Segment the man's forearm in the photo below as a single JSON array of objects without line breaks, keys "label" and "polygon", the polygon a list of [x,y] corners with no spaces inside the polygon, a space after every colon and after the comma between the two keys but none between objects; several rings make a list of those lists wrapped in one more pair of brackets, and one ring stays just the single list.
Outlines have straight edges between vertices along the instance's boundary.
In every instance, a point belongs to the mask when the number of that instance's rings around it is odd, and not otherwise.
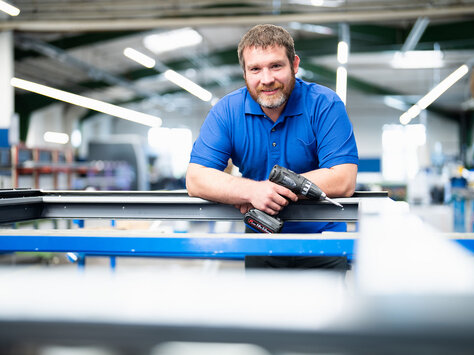
[{"label": "man's forearm", "polygon": [[186,179],[186,186],[189,195],[227,204],[241,204],[249,202],[249,198],[245,192],[249,190],[248,185],[252,183],[252,181],[244,178],[236,177],[218,170],[201,166],[200,165],[191,163],[188,168]]},{"label": "man's forearm", "polygon": [[330,197],[349,197],[353,195],[355,189],[357,172],[357,165],[353,164],[343,164],[328,168],[317,169],[301,174],[302,175],[314,183]]}]

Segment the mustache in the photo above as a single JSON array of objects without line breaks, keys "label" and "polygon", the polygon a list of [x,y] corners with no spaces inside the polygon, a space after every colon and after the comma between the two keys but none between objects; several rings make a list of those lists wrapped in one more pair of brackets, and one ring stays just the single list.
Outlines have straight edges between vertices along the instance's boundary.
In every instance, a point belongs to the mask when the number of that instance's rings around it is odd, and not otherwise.
[{"label": "mustache", "polygon": [[278,89],[282,89],[283,88],[283,84],[279,83],[273,85],[272,86],[260,85],[257,88],[258,91],[270,91]]}]

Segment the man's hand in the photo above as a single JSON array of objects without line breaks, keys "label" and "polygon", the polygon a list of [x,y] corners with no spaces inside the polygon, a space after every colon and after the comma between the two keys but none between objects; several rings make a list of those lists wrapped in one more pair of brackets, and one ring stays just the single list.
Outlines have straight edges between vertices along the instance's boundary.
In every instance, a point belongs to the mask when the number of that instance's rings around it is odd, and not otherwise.
[{"label": "man's hand", "polygon": [[235,207],[240,210],[241,213],[244,214],[248,212],[253,206],[249,203],[246,203],[242,204],[234,204],[234,208]]},{"label": "man's hand", "polygon": [[[298,200],[298,196],[288,189],[267,180],[268,181],[258,181],[251,185],[251,190],[249,191],[250,197],[250,204],[254,207],[270,215],[277,215],[284,207],[288,205],[290,200],[295,202]],[[242,205],[240,208],[242,213]]]},{"label": "man's hand", "polygon": [[276,214],[291,201],[297,201],[299,197],[290,190],[267,180],[265,181],[256,181],[244,178],[232,176],[212,168],[205,167],[198,164],[190,163],[188,169],[186,179],[186,184],[189,195],[203,198],[209,200],[233,205],[237,208],[244,214],[251,208],[256,208],[271,215]]}]

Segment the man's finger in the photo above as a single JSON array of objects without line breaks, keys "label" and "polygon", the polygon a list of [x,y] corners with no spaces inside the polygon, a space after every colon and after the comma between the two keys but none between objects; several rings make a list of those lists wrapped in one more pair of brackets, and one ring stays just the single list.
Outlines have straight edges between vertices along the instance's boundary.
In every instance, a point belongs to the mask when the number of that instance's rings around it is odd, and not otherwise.
[{"label": "man's finger", "polygon": [[290,190],[282,186],[278,185],[277,193],[282,196],[284,196],[295,202],[298,200],[298,196]]},{"label": "man's finger", "polygon": [[277,195],[274,200],[274,202],[280,206],[287,206],[289,203],[288,199],[280,195]]},{"label": "man's finger", "polygon": [[251,208],[247,205],[242,205],[240,209],[241,213],[243,214],[247,213],[250,209]]},{"label": "man's finger", "polygon": [[278,204],[273,202],[271,202],[267,204],[263,210],[265,212],[272,215],[278,214],[281,210],[282,208],[283,207]]}]

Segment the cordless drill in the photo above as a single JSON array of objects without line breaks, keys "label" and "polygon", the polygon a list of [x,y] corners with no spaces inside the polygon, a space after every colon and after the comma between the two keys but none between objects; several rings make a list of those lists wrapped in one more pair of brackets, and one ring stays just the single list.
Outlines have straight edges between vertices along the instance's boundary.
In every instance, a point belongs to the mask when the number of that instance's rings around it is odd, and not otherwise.
[{"label": "cordless drill", "polygon": [[[343,206],[327,197],[327,196],[318,186],[302,176],[286,168],[285,168],[275,164],[269,176],[269,180],[287,188],[296,194],[305,196],[311,199],[320,200],[325,200],[337,206],[342,208]],[[247,226],[256,232],[267,233],[276,233],[280,232],[283,226],[283,222],[277,217],[271,216],[257,209],[251,209],[244,215],[244,221]]]}]

